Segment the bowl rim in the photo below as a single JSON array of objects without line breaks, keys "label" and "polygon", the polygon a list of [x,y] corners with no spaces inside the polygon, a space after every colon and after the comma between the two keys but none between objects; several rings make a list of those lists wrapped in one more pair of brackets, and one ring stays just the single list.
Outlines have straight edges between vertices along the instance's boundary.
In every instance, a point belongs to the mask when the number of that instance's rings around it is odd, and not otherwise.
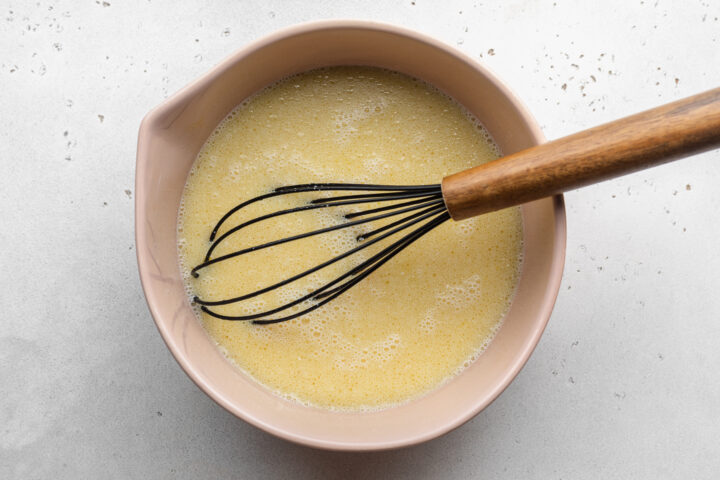
[{"label": "bowl rim", "polygon": [[145,166],[140,159],[146,157],[150,125],[160,116],[177,104],[180,99],[204,88],[225,71],[250,54],[282,39],[322,30],[360,29],[399,35],[440,50],[444,53],[469,65],[487,78],[522,116],[536,143],[545,143],[545,138],[535,119],[526,107],[499,78],[485,66],[453,47],[422,33],[395,25],[373,21],[335,19],[306,22],[286,27],[264,36],[238,49],[199,77],[184,86],[146,114],[141,123],[138,136],[135,187],[135,231],[136,255],[140,279],[146,301],[156,327],[175,360],[195,384],[215,402],[231,413],[261,430],[297,444],[329,450],[354,451],[379,451],[412,446],[441,436],[463,425],[492,403],[504,391],[520,372],[535,349],[547,325],[558,295],[564,267],[566,250],[566,213],[562,193],[553,197],[554,230],[555,240],[552,248],[553,258],[542,304],[538,310],[539,326],[529,338],[524,350],[520,352],[511,368],[506,369],[504,376],[482,401],[476,403],[462,415],[439,428],[400,440],[369,443],[353,443],[340,441],[322,440],[286,430],[252,415],[238,406],[212,387],[194,367],[184,353],[179,350],[166,323],[157,320],[162,316],[154,300],[149,280],[150,275],[143,266],[148,264],[145,249],[137,247],[145,243],[148,233],[144,223],[145,215],[143,211],[144,190],[140,186],[139,179],[144,177]]}]

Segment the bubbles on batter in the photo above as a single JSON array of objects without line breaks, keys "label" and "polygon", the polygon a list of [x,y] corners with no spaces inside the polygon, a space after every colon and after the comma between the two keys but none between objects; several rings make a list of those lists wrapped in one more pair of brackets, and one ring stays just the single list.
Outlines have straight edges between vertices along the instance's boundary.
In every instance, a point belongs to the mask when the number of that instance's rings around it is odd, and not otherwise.
[{"label": "bubbles on batter", "polygon": [[437,308],[431,308],[425,313],[420,322],[419,326],[422,331],[426,334],[430,334],[434,331],[437,326],[438,322],[436,318],[437,312]]},{"label": "bubbles on batter", "polygon": [[361,122],[371,117],[383,114],[388,105],[388,100],[382,96],[372,98],[372,100],[363,102],[358,106],[346,108],[336,111],[333,117],[335,137],[338,142],[346,142],[354,135],[361,131]]}]

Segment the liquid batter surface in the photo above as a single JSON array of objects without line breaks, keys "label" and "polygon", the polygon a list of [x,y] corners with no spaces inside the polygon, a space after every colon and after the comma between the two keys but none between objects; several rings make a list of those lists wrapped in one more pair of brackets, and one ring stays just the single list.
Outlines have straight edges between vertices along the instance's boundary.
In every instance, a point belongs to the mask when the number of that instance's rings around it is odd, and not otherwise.
[{"label": "liquid batter surface", "polygon": [[[444,176],[497,158],[497,151],[487,132],[453,101],[425,83],[394,72],[362,67],[340,67],[317,70],[294,76],[264,90],[239,106],[221,123],[200,152],[186,184],[178,222],[179,254],[189,293],[214,300],[234,297],[263,287],[322,262],[357,245],[355,236],[373,228],[362,226],[247,255],[203,269],[196,280],[189,275],[190,269],[203,261],[213,226],[234,205],[283,185],[317,182],[379,183],[405,185],[439,183]],[[279,395],[317,407],[344,410],[363,410],[383,408],[404,402],[433,390],[470,364],[482,352],[492,338],[510,304],[519,275],[522,251],[522,223],[518,207],[456,223],[450,220],[424,236],[339,298],[303,317],[280,324],[265,326],[222,320],[197,312],[206,330],[233,363]],[[368,206],[307,212],[248,228],[231,237],[217,248],[214,257],[248,246],[342,222],[342,215]],[[255,313],[296,298],[377,252],[370,247],[368,252],[289,287],[238,304],[215,308],[219,312],[233,315]],[[219,232],[264,213],[297,205],[324,194],[314,193],[271,199],[237,213]]]}]

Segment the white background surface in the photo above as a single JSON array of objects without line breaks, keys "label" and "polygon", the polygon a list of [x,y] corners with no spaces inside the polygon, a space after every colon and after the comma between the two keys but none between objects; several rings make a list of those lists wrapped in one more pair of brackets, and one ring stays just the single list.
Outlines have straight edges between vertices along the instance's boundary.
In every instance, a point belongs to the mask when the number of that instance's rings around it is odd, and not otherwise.
[{"label": "white background surface", "polygon": [[257,430],[218,407],[185,376],[166,349],[147,310],[137,276],[133,234],[133,191],[136,136],[141,117],[152,107],[246,43],[286,25],[323,18],[374,19],[414,28],[455,46],[490,67],[524,100],[550,139],[720,85],[720,2],[665,0],[584,2],[556,1],[349,2],[209,1],[0,1],[0,379],[0,479],[62,478],[712,478],[720,471],[720,254],[717,247],[720,236],[720,152],[716,151],[568,194],[568,243],[565,276],[551,322],[532,358],[517,379],[496,402],[462,428],[427,444],[398,451],[368,454],[329,453],[293,445]]}]

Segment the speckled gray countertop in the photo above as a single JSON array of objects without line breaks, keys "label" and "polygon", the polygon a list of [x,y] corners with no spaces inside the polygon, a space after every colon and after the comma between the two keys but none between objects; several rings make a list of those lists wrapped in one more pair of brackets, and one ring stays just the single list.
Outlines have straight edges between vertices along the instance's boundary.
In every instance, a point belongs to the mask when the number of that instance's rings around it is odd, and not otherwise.
[{"label": "speckled gray countertop", "polygon": [[297,446],[275,438],[230,415],[201,392],[177,366],[154,327],[138,281],[133,238],[133,191],[136,136],[141,117],[151,108],[245,43],[287,25],[322,18],[372,19],[411,27],[455,46],[490,67],[524,100],[550,139],[720,85],[720,3],[715,1],[446,1],[358,2],[202,1],[0,1],[0,307],[0,479],[81,478],[645,478],[716,478],[720,465],[720,221],[720,151],[716,151],[567,194],[568,244],[564,279],[553,316],[539,346],[518,378],[497,401],[466,425],[441,438],[414,448],[374,454],[331,453]]}]

